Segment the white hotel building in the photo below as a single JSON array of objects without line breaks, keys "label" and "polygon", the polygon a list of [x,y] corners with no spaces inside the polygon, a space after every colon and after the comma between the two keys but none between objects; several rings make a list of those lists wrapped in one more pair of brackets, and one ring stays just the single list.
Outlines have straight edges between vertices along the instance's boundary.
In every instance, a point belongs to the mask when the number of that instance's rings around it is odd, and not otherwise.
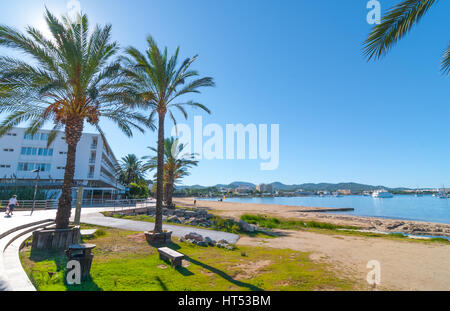
[{"label": "white hotel building", "polygon": [[[40,169],[39,176],[39,186],[48,189],[60,189],[64,176],[67,151],[67,145],[65,141],[64,132],[59,132],[51,145],[47,148],[49,130],[41,130],[33,135],[25,133],[26,128],[14,128],[0,138],[0,187],[6,187],[14,185],[34,185],[37,174],[33,170]],[[76,152],[74,196],[77,186],[84,186],[84,199],[114,199],[124,188],[117,181],[114,168],[117,164],[117,160],[104,144],[99,134],[91,134],[83,133]]]}]

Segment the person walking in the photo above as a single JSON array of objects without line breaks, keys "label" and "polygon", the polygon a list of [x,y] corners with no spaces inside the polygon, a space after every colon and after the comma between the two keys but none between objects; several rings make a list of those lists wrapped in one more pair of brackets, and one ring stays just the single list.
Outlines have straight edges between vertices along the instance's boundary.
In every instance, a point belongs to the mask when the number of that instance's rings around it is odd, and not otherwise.
[{"label": "person walking", "polygon": [[7,208],[7,213],[6,211],[7,216],[12,216],[13,214],[13,212],[16,206],[19,206],[17,199],[17,195],[13,195],[13,197],[9,200]]}]

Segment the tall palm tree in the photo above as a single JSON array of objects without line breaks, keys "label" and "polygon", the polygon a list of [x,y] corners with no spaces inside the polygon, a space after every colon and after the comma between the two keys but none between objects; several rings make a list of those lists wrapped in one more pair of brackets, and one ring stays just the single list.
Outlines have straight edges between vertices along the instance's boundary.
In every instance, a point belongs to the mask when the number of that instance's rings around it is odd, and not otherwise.
[{"label": "tall palm tree", "polygon": [[118,166],[118,173],[120,181],[124,184],[128,186],[131,182],[136,183],[144,180],[145,175],[145,171],[147,170],[141,160],[134,154],[129,154],[122,158]]},{"label": "tall palm tree", "polygon": [[[164,139],[164,184],[163,188],[164,194],[164,199],[166,206],[171,207],[173,206],[172,199],[175,184],[185,177],[189,175],[189,168],[198,165],[198,161],[195,160],[195,154],[188,154],[185,150],[188,145],[179,143],[179,140],[172,137]],[[143,157],[149,159],[146,166],[149,168],[153,168],[157,167],[157,156],[152,157]],[[151,150],[157,153],[157,149],[151,147],[147,147]]]},{"label": "tall palm tree", "polygon": [[136,106],[127,91],[126,82],[120,69],[120,62],[110,60],[119,50],[117,43],[111,41],[111,25],[103,27],[98,26],[90,33],[87,15],[79,15],[74,21],[65,16],[60,20],[46,10],[45,19],[52,36],[51,40],[45,37],[40,31],[30,26],[26,28],[26,35],[8,26],[0,25],[0,46],[12,48],[32,57],[33,63],[5,56],[0,56],[0,113],[9,113],[8,117],[0,124],[0,137],[13,127],[23,122],[29,122],[27,133],[35,133],[47,122],[54,123],[48,142],[49,146],[56,136],[57,131],[64,128],[66,141],[68,148],[64,180],[56,218],[56,228],[68,228],[71,209],[72,193],[77,145],[81,137],[85,122],[93,125],[104,140],[104,134],[99,125],[100,118],[110,119],[128,136],[132,136],[132,131],[136,129],[142,132],[147,121],[142,115],[134,112]]},{"label": "tall palm tree", "polygon": [[148,119],[150,123],[157,114],[158,118],[158,139],[157,184],[157,199],[156,210],[155,233],[162,233],[162,209],[163,187],[164,149],[164,127],[166,114],[167,114],[176,125],[176,120],[173,113],[173,109],[179,110],[187,119],[187,113],[184,107],[197,107],[209,113],[209,109],[199,103],[192,101],[179,101],[182,96],[191,93],[200,93],[199,89],[202,87],[211,87],[215,85],[213,78],[209,77],[197,78],[198,72],[190,69],[190,67],[197,57],[187,58],[178,66],[178,60],[179,48],[177,48],[175,54],[170,57],[168,55],[167,48],[161,51],[151,36],[147,37],[148,48],[145,55],[132,46],[126,49],[127,57],[123,58],[125,64],[128,69],[125,72],[127,76],[133,80],[135,93],[141,98],[141,102],[147,105],[151,110]]},{"label": "tall palm tree", "polygon": [[[401,39],[411,30],[414,25],[418,23],[421,19],[438,0],[404,0],[389,10],[386,16],[383,17],[381,23],[373,27],[373,29],[364,43],[364,55],[370,60],[374,58],[380,58],[386,54],[394,44]],[[446,49],[442,58],[441,65],[441,70],[444,75],[448,75],[450,72],[450,43]]]}]

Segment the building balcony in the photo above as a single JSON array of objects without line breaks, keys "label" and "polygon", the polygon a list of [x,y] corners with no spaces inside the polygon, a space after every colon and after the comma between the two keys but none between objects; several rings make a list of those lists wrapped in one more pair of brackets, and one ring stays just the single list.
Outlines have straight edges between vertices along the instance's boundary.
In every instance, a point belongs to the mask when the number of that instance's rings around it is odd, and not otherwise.
[{"label": "building balcony", "polygon": [[94,173],[88,173],[88,177],[86,177],[91,179],[94,178]]}]

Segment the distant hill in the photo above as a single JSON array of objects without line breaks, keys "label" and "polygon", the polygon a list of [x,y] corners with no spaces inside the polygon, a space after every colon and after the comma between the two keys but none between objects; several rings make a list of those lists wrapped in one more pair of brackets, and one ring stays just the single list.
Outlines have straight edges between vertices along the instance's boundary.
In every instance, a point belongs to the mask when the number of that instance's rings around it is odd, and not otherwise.
[{"label": "distant hill", "polygon": [[[389,190],[411,190],[407,188],[391,188],[379,185],[377,186],[355,183],[354,182],[340,183],[332,184],[334,183],[309,183],[288,185],[280,182],[273,182],[271,184],[274,190],[291,191],[301,189],[308,191],[333,191],[346,189],[350,190],[354,192],[359,191],[369,191],[378,189],[383,188]],[[249,187],[253,189],[256,188],[256,185],[248,182],[237,181],[229,184],[219,184],[210,187],[221,188],[229,188],[233,189],[237,188],[241,186],[245,186]],[[209,187],[197,185],[191,186],[182,186],[176,187],[179,189],[204,189]]]}]

